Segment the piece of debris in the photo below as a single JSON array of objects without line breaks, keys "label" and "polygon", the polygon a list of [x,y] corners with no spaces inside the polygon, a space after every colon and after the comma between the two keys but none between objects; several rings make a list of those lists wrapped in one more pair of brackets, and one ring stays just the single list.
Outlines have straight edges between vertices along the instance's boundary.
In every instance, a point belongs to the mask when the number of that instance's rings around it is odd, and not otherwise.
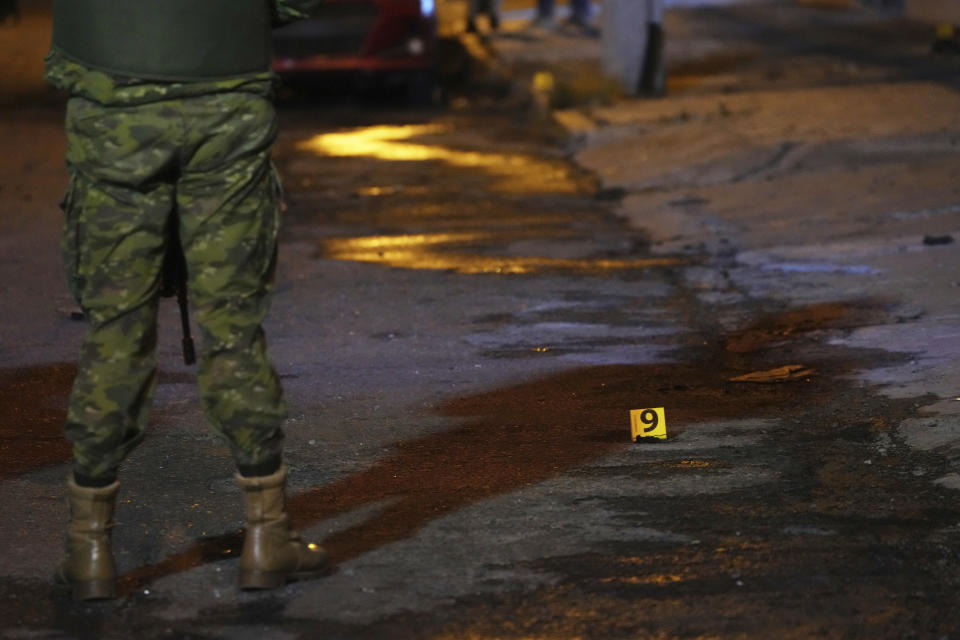
[{"label": "piece of debris", "polygon": [[928,246],[945,245],[954,242],[952,235],[940,235],[936,236],[930,235],[925,235],[923,238],[923,245]]},{"label": "piece of debris", "polygon": [[792,364],[768,370],[757,371],[728,379],[733,382],[767,383],[778,382],[808,377],[815,372],[801,364]]},{"label": "piece of debris", "polygon": [[902,305],[892,312],[893,319],[898,323],[901,323],[918,319],[924,315],[925,311],[924,309],[918,306],[906,305]]}]

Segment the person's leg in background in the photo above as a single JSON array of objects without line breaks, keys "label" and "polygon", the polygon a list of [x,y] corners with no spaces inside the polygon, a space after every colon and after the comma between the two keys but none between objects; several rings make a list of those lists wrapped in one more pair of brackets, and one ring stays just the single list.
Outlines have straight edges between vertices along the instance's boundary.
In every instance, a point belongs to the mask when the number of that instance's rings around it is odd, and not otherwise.
[{"label": "person's leg in background", "polygon": [[571,11],[570,20],[575,23],[584,25],[588,24],[592,16],[592,6],[590,0],[571,0]]},{"label": "person's leg in background", "polygon": [[468,0],[468,11],[466,21],[466,31],[470,33],[474,33],[478,32],[476,20],[480,11],[480,0]]},{"label": "person's leg in background", "polygon": [[555,17],[554,16],[554,9],[555,7],[554,0],[537,0],[536,15],[534,21],[534,25],[547,27],[553,25]]},{"label": "person's leg in background", "polygon": [[591,0],[572,0],[570,5],[571,11],[570,15],[566,21],[565,26],[572,30],[578,35],[593,37],[599,37],[600,33],[598,29],[592,24],[593,10]]},{"label": "person's leg in background", "polygon": [[482,0],[483,10],[486,14],[488,18],[488,22],[491,30],[497,30],[500,26],[500,20],[502,0]]},{"label": "person's leg in background", "polygon": [[488,23],[491,30],[498,30],[500,23],[500,0],[469,0],[468,5],[468,12],[466,24],[466,31],[476,34],[479,30],[477,22],[477,18],[484,13],[487,17]]},{"label": "person's leg in background", "polygon": [[[591,0],[570,0],[570,14],[561,26],[564,30],[573,35],[586,35],[594,37],[599,36],[599,31],[591,25],[593,10]],[[537,14],[531,26],[549,29],[556,29],[555,4],[554,0],[537,0]]]}]

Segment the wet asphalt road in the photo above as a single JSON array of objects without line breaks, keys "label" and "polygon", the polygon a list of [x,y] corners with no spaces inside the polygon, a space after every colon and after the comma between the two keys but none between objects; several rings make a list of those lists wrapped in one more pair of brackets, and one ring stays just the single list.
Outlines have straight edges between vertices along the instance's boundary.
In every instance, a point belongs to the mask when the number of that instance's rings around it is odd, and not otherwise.
[{"label": "wet asphalt road", "polygon": [[[195,394],[193,371],[179,364],[176,308],[165,305],[160,380],[150,438],[126,464],[115,535],[123,598],[111,603],[77,606],[51,590],[47,579],[57,558],[65,515],[61,488],[68,454],[58,435],[80,328],[64,309],[53,245],[31,266],[27,249],[9,248],[2,273],[43,284],[44,294],[21,293],[23,313],[45,318],[3,346],[14,365],[0,371],[0,409],[18,428],[3,431],[4,472],[0,505],[0,635],[5,638],[959,638],[960,510],[951,494],[928,481],[952,467],[951,459],[905,447],[893,430],[929,398],[890,400],[850,374],[907,357],[830,343],[854,328],[898,320],[897,300],[862,299],[786,310],[780,301],[739,296],[719,307],[703,302],[703,281],[725,294],[730,257],[690,245],[669,256],[650,254],[645,235],[611,213],[616,196],[569,162],[551,132],[520,104],[480,100],[444,110],[392,109],[368,102],[295,102],[284,106],[277,160],[288,190],[277,295],[267,334],[287,391],[291,510],[299,528],[327,545],[339,566],[334,576],[267,594],[240,594],[234,586],[241,511],[226,448],[207,433]],[[669,437],[660,443],[630,443],[629,410],[665,406]],[[810,373],[776,383],[743,383],[730,378],[800,362]],[[51,137],[58,120],[9,108],[3,116]],[[19,236],[50,240],[50,230],[24,223]],[[43,220],[55,220],[47,194],[34,191]]]}]

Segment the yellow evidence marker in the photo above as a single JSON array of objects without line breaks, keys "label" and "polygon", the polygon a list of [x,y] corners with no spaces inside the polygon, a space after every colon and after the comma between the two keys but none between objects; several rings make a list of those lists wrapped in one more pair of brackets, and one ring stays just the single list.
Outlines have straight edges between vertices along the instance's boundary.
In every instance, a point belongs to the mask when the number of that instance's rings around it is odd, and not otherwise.
[{"label": "yellow evidence marker", "polygon": [[665,411],[663,407],[657,408],[639,409],[630,411],[631,423],[631,438],[634,442],[647,438],[667,439],[665,415]]}]

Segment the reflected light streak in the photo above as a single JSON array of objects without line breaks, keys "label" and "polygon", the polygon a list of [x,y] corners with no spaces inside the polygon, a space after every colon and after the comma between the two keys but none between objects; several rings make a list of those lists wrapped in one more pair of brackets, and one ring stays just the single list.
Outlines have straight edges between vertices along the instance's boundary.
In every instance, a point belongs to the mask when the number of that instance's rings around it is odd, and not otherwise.
[{"label": "reflected light streak", "polygon": [[386,249],[438,245],[439,244],[469,243],[491,238],[490,234],[480,233],[440,233],[436,234],[413,234],[394,236],[376,236],[336,239],[328,241],[345,251],[382,250]]},{"label": "reflected light streak", "polygon": [[678,466],[681,468],[705,468],[715,466],[714,462],[705,460],[681,460]]},{"label": "reflected light streak", "polygon": [[297,144],[297,149],[311,151],[320,155],[335,156],[365,156],[397,161],[422,161],[442,157],[443,148],[405,142],[402,142],[416,136],[444,133],[448,129],[439,125],[405,125],[401,126],[380,125],[347,131],[319,134]]},{"label": "reflected light streak", "polygon": [[669,266],[685,263],[686,261],[672,257],[633,259],[573,259],[567,258],[494,256],[445,250],[442,246],[463,245],[491,239],[493,235],[480,233],[452,233],[324,239],[321,243],[321,256],[327,259],[385,264],[392,267],[428,270],[450,270],[464,274],[494,273],[499,274],[523,274],[551,270],[567,270],[590,272]]},{"label": "reflected light streak", "polygon": [[602,582],[608,584],[619,584],[646,585],[650,584],[663,585],[685,581],[686,577],[678,574],[649,574],[642,576],[630,576],[612,577],[604,578]]},{"label": "reflected light streak", "polygon": [[355,193],[360,196],[373,197],[387,195],[393,195],[401,192],[403,189],[398,186],[389,186],[385,187],[377,186],[372,186],[368,187],[362,187],[355,190]]},{"label": "reflected light streak", "polygon": [[450,127],[437,124],[424,125],[379,125],[351,130],[319,134],[296,144],[296,149],[330,157],[370,157],[385,161],[412,162],[440,161],[456,167],[482,169],[506,179],[501,189],[515,192],[519,191],[542,190],[549,182],[551,191],[574,192],[577,188],[568,178],[565,170],[529,155],[456,150],[441,146],[407,142],[414,137],[448,132]]}]

